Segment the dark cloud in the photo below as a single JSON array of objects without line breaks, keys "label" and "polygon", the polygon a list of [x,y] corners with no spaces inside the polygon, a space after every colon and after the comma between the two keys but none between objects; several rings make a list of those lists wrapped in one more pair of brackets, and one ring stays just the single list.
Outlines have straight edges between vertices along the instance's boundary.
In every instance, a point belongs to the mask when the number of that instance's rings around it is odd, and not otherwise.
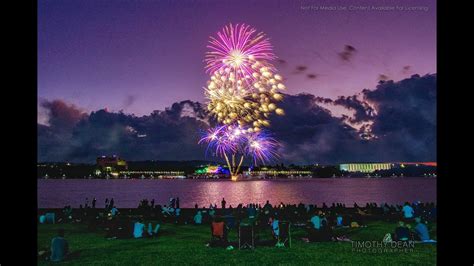
[{"label": "dark cloud", "polygon": [[348,120],[353,123],[357,123],[361,122],[370,121],[373,119],[374,115],[374,111],[372,107],[368,104],[366,102],[359,100],[356,95],[352,96],[346,96],[348,97],[342,96],[338,97],[333,103],[336,105],[339,105],[351,110],[355,111],[354,117],[349,117]]},{"label": "dark cloud", "polygon": [[316,97],[315,98],[315,102],[319,103],[332,104],[333,102],[333,100],[329,98],[319,97],[320,96]]},{"label": "dark cloud", "polygon": [[389,76],[388,76],[384,74],[379,74],[377,78],[378,81],[386,81],[390,79]]},{"label": "dark cloud", "polygon": [[303,65],[299,65],[301,66],[297,66],[296,69],[297,72],[303,72],[308,69],[308,67]]},{"label": "dark cloud", "polygon": [[277,62],[282,65],[286,64],[287,63],[286,60],[282,59],[277,59]]},{"label": "dark cloud", "polygon": [[349,45],[345,45],[343,51],[339,53],[338,52],[339,58],[343,61],[348,62],[352,60],[357,51],[353,46]]},{"label": "dark cloud", "polygon": [[317,77],[317,75],[315,74],[307,74],[307,77],[310,79],[316,79]]},{"label": "dark cloud", "polygon": [[409,65],[407,65],[402,68],[402,73],[406,75],[411,73],[412,71],[412,67]]},{"label": "dark cloud", "polygon": [[128,95],[125,99],[123,103],[122,109],[126,109],[135,103],[137,96],[135,95]]},{"label": "dark cloud", "polygon": [[[415,75],[399,82],[388,81],[379,85],[373,90],[364,90],[359,96],[339,97],[335,100],[319,97],[309,94],[287,95],[281,103],[286,112],[286,116],[272,116],[270,131],[281,142],[280,161],[286,163],[329,163],[375,161],[427,161],[436,160],[436,75],[429,75],[422,77]],[[149,115],[139,117],[127,114],[99,110],[88,115],[73,106],[60,101],[52,101],[44,105],[54,112],[49,126],[38,125],[38,161],[62,161],[93,162],[97,156],[105,154],[117,154],[128,160],[175,160],[210,159],[205,157],[205,147],[197,144],[201,132],[216,122],[207,118],[207,112],[204,105],[198,102],[186,101],[176,103],[162,111],[155,111]],[[354,117],[334,117],[329,110],[319,105],[321,103],[329,103],[343,106],[356,111]],[[371,121],[370,132],[378,137],[368,140],[364,137],[370,126],[365,124],[361,129],[353,128],[346,122],[351,119],[355,121]],[[64,115],[57,110],[64,110],[69,114]],[[138,133],[147,137],[137,137]]]}]

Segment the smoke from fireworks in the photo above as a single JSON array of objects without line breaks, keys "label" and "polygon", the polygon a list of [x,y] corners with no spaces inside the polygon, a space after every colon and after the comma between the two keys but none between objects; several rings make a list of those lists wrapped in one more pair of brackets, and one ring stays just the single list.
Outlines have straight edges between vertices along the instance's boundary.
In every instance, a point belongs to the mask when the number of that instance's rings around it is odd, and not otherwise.
[{"label": "smoke from fireworks", "polygon": [[[280,91],[286,89],[281,76],[275,73],[276,69],[268,61],[276,58],[272,51],[270,43],[263,33],[256,33],[256,30],[245,24],[234,26],[230,24],[217,34],[218,38],[212,37],[208,46],[211,50],[206,54],[206,71],[212,75],[207,84],[205,95],[208,100],[207,106],[210,113],[216,117],[218,122],[224,125],[210,130],[199,142],[208,142],[208,148],[215,149],[216,156],[221,156],[225,158],[232,176],[236,176],[239,170],[245,155],[252,157],[255,163],[259,161],[265,162],[276,156],[275,150],[278,145],[277,141],[270,137],[262,128],[271,126],[268,117],[273,113],[280,115],[285,115],[284,109],[278,107],[278,102],[283,100],[283,95]],[[238,164],[234,161],[237,154],[241,156]],[[228,154],[232,155],[230,160]]]}]

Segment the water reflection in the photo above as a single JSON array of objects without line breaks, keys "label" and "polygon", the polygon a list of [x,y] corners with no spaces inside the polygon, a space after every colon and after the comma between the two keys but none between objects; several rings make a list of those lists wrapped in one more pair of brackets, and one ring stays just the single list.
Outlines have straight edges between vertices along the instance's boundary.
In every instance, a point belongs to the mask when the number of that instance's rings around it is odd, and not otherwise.
[{"label": "water reflection", "polygon": [[235,182],[227,181],[183,180],[46,180],[38,180],[38,204],[39,208],[54,207],[62,207],[68,204],[77,207],[84,202],[86,197],[90,199],[97,197],[97,207],[103,207],[105,198],[113,198],[118,207],[135,207],[142,198],[155,199],[155,203],[167,204],[170,197],[180,197],[181,207],[193,207],[195,203],[208,207],[210,203],[219,205],[224,196],[228,205],[236,206],[240,203],[259,203],[264,204],[267,199],[273,204],[283,203],[315,203],[319,205],[323,203],[342,202],[346,204],[373,202],[379,203],[383,202],[394,203],[419,200],[424,201],[436,201],[436,179],[430,178],[392,178],[388,179],[325,179],[303,180],[268,180]]}]

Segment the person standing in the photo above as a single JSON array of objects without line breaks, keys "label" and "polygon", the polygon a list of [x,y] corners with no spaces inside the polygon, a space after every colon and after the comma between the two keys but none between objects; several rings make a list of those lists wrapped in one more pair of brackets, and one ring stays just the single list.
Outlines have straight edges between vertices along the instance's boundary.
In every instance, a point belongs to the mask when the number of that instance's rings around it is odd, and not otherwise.
[{"label": "person standing", "polygon": [[224,209],[226,208],[226,202],[224,197],[221,202],[221,206],[223,210]]},{"label": "person standing", "polygon": [[92,201],[92,208],[95,208],[96,206],[96,198],[94,197]]}]

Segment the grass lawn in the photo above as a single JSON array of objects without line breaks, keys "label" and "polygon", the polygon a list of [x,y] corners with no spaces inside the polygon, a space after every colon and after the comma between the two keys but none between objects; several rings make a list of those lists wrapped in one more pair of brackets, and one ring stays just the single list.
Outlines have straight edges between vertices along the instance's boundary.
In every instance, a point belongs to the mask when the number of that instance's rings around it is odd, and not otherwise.
[{"label": "grass lawn", "polygon": [[[436,263],[436,245],[428,244],[415,244],[414,251],[375,253],[353,252],[351,242],[305,243],[300,239],[306,234],[302,229],[292,229],[292,248],[258,247],[253,250],[236,250],[228,251],[224,248],[211,248],[204,246],[210,238],[210,230],[208,225],[197,226],[164,224],[160,230],[160,237],[152,239],[106,240],[102,232],[91,233],[86,231],[86,226],[81,224],[73,224],[47,225],[38,225],[38,249],[46,249],[49,245],[52,238],[60,227],[65,228],[65,236],[68,241],[72,252],[79,252],[78,257],[59,264],[84,265],[179,265],[187,264],[200,265],[233,265],[237,264],[254,265],[326,265],[341,264],[364,265],[432,265]],[[383,222],[371,222],[366,228],[348,229],[342,229],[351,240],[372,240],[381,241],[385,233],[394,231],[395,224]],[[229,233],[229,241],[238,241],[235,229]],[[260,233],[261,238],[271,238],[270,230]],[[39,265],[51,264],[50,262],[38,260]]]}]

